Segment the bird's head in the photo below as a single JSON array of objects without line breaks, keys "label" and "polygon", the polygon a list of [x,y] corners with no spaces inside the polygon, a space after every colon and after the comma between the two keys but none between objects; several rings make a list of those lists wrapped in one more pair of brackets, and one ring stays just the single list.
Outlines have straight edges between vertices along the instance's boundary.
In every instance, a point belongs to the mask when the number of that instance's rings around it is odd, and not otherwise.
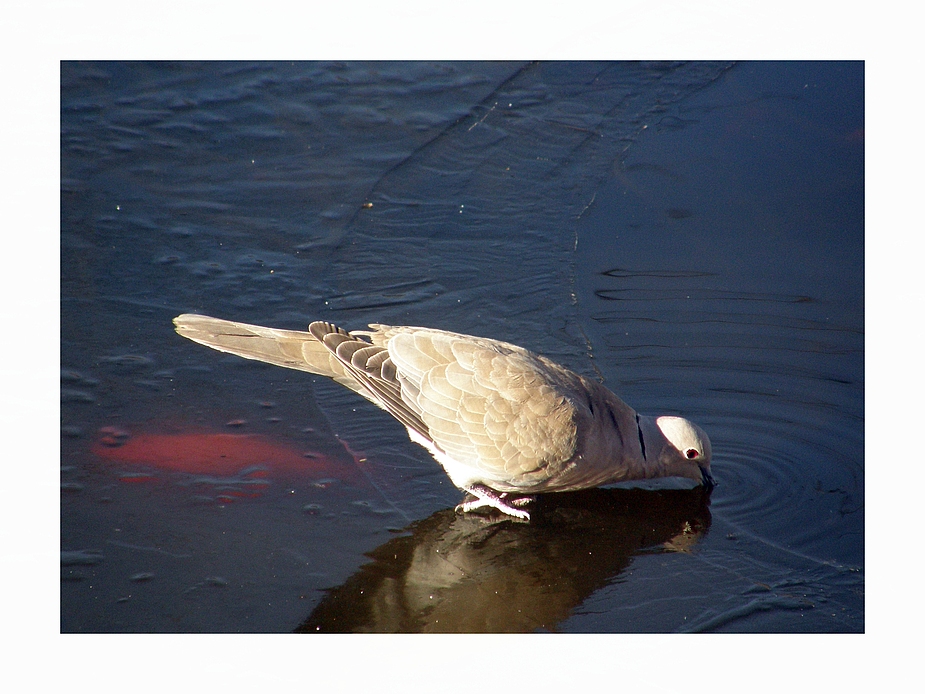
[{"label": "bird's head", "polygon": [[716,485],[710,470],[712,451],[710,439],[700,427],[686,419],[675,416],[661,416],[654,419],[654,432],[652,426],[654,418],[648,418],[648,426],[642,430],[646,439],[652,439],[651,443],[647,440],[647,459],[655,458],[662,476],[690,478],[710,490]]}]

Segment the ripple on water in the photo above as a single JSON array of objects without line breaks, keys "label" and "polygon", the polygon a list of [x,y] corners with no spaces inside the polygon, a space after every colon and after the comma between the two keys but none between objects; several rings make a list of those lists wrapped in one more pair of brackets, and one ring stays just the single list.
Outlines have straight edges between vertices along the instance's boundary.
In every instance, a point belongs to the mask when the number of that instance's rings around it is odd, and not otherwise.
[{"label": "ripple on water", "polygon": [[713,471],[720,485],[712,497],[716,516],[731,524],[734,532],[825,561],[863,564],[863,484],[864,418],[863,325],[849,304],[786,292],[741,292],[717,288],[717,280],[706,273],[679,271],[658,273],[618,269],[601,274],[596,293],[600,310],[592,315],[591,331],[596,342],[603,342],[618,359],[612,369],[616,389],[633,406],[646,413],[671,412],[691,417],[710,433],[714,450]]}]

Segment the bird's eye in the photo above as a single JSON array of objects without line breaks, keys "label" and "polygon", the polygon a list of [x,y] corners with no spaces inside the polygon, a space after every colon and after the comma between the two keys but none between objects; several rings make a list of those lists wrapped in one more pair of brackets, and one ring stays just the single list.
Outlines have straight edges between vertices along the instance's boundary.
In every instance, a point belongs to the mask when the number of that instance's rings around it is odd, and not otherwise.
[{"label": "bird's eye", "polygon": [[687,450],[685,454],[687,459],[691,459],[692,460],[698,457],[700,452],[695,449],[691,448]]}]

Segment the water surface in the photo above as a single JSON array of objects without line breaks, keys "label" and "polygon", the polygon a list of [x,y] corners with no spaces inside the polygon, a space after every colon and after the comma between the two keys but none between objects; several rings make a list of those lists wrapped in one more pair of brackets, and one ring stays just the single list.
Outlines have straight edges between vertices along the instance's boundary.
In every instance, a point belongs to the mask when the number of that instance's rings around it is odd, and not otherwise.
[{"label": "water surface", "polygon": [[[62,631],[311,631],[334,630],[493,631],[864,631],[863,65],[851,63],[476,63],[62,64],[62,548],[61,621]],[[176,337],[169,320],[186,310],[295,330],[320,317],[353,329],[372,321],[425,325],[513,340],[600,379],[641,413],[680,413],[700,423],[713,438],[717,487],[710,499],[682,490],[605,490],[544,500],[534,525],[471,523],[449,512],[461,494],[391,418],[345,390],[303,374],[222,355]],[[203,469],[198,447],[223,451],[221,467]]]}]

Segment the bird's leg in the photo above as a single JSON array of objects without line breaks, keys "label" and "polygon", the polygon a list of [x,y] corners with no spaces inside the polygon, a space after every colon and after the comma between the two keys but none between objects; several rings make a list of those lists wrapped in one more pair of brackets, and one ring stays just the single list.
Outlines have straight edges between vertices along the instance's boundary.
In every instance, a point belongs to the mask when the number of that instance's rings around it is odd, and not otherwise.
[{"label": "bird's leg", "polygon": [[529,521],[530,513],[519,508],[526,505],[535,499],[531,496],[511,496],[507,493],[499,493],[482,484],[473,484],[464,489],[475,498],[463,502],[456,507],[456,511],[467,512],[487,506],[494,508],[507,515],[524,520]]}]

